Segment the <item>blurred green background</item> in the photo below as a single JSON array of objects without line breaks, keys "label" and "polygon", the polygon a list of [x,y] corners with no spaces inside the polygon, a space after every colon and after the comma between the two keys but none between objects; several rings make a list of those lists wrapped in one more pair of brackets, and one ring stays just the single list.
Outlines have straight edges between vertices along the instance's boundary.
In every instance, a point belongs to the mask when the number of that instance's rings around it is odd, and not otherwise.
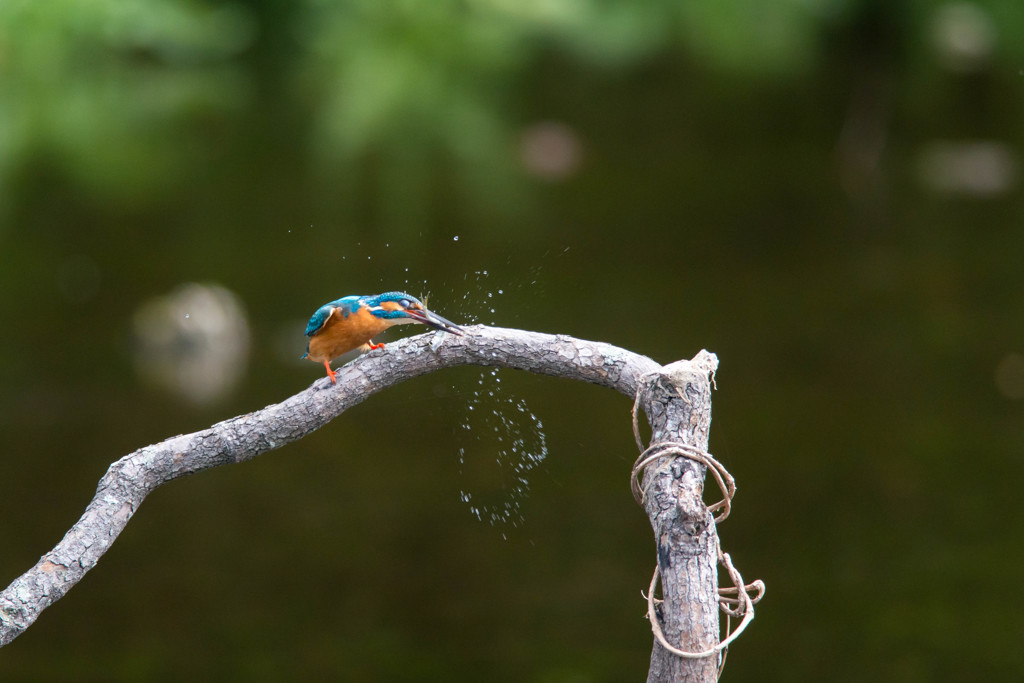
[{"label": "blurred green background", "polygon": [[[81,513],[109,462],[141,446],[282,400],[324,374],[300,356],[305,320],[323,302],[348,294],[407,288],[449,318],[609,341],[667,364],[707,348],[720,356],[711,447],[740,483],[733,513],[719,531],[741,572],[766,581],[769,593],[728,659],[725,680],[1020,680],[1023,628],[1012,603],[1024,556],[1021,425],[1024,393],[1024,234],[1020,160],[1024,102],[1024,5],[1017,0],[950,2],[863,0],[0,0],[0,583],[6,585],[52,547]],[[584,384],[470,368],[430,375],[374,397],[310,437],[252,462],[171,483],[152,495],[95,570],[0,654],[2,680],[297,680],[631,681],[645,678],[652,641],[642,597],[655,557],[649,524],[627,489],[634,448],[627,398]]]}]

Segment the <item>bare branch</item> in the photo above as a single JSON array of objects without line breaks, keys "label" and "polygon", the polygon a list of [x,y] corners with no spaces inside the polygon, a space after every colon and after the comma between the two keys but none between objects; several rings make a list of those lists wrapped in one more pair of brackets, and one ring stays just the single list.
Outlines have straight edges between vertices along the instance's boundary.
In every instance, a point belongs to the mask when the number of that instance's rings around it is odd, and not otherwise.
[{"label": "bare branch", "polygon": [[367,354],[339,369],[335,386],[325,378],[279,404],[221,422],[205,430],[175,437],[140,449],[114,462],[99,482],[96,494],[83,514],[61,541],[29,570],[0,593],[0,646],[6,645],[28,628],[42,611],[64,595],[99,561],[150,492],[173,479],[217,466],[241,462],[304,437],[373,394],[402,381],[446,367],[465,365],[501,366],[595,383],[634,397],[642,376],[657,371],[660,366],[649,358],[603,343],[589,342],[562,335],[550,335],[474,325],[461,338],[439,333],[416,336],[389,343],[384,350]]}]

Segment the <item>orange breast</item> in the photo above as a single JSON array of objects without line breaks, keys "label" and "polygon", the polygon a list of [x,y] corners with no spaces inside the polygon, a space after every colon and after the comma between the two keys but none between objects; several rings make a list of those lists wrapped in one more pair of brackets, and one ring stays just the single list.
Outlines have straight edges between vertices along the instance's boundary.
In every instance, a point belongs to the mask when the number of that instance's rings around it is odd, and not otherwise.
[{"label": "orange breast", "polygon": [[363,308],[345,318],[336,310],[319,332],[310,339],[308,355],[310,359],[318,362],[329,361],[364,344],[390,326],[390,322],[376,317]]}]

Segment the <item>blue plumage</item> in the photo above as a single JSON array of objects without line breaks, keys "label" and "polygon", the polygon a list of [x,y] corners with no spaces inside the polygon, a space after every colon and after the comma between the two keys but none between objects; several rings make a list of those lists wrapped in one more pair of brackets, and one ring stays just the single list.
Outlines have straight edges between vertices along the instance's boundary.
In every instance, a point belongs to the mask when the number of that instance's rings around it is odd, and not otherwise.
[{"label": "blue plumage", "polygon": [[369,298],[354,295],[350,295],[336,300],[322,306],[315,312],[309,321],[304,335],[311,337],[323,327],[335,308],[339,308],[342,316],[345,318],[360,307],[361,301]]},{"label": "blue plumage", "polygon": [[333,312],[334,306],[329,304],[321,307],[313,314],[308,323],[305,332],[305,336],[311,336],[317,332],[324,324]]},{"label": "blue plumage", "polygon": [[[339,308],[344,319],[363,306],[367,307],[374,316],[384,319],[394,319],[408,317],[404,309],[414,303],[421,303],[414,297],[401,291],[393,291],[377,295],[369,296],[350,295],[325,304],[316,311],[308,322],[305,335],[310,337],[317,333],[325,324],[335,308]],[[384,302],[395,302],[402,305],[402,309],[396,310],[386,310],[378,307]]]},{"label": "blue plumage", "polygon": [[393,291],[373,296],[361,297],[362,303],[372,309],[376,309],[371,312],[378,317],[387,318],[401,317],[405,314],[403,310],[382,310],[377,308],[384,302],[398,302],[404,310],[412,304],[420,304],[419,300],[410,295],[399,291]]},{"label": "blue plumage", "polygon": [[393,291],[371,296],[346,296],[319,307],[308,322],[305,333],[309,340],[304,358],[323,363],[331,380],[335,382],[335,374],[330,367],[330,361],[347,352],[357,348],[368,350],[381,348],[385,345],[373,343],[373,337],[395,324],[416,323],[457,335],[463,335],[462,328],[430,311],[416,298],[403,292]]}]

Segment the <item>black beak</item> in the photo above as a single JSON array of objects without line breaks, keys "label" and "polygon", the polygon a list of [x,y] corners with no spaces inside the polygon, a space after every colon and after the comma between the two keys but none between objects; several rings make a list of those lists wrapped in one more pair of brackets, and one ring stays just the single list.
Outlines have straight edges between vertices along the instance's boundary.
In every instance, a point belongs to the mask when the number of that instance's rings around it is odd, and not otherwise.
[{"label": "black beak", "polygon": [[448,320],[430,311],[426,310],[409,309],[405,312],[412,320],[438,330],[447,332],[461,336],[465,334],[462,328]]}]

